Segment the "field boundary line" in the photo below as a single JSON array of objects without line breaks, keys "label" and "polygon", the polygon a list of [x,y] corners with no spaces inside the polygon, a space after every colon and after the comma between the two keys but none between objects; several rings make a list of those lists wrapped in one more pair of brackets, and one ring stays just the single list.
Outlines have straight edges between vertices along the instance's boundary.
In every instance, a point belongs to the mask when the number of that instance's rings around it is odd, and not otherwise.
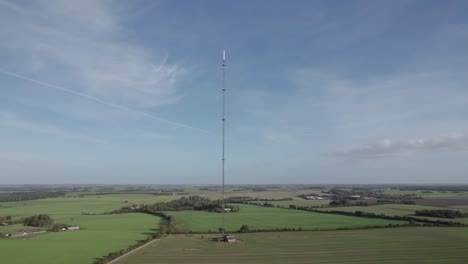
[{"label": "field boundary line", "polygon": [[121,256],[115,259],[110,261],[111,262],[106,262],[109,264],[116,262],[116,261],[121,259],[141,249],[157,241],[163,240],[161,239],[153,239],[153,240],[129,252],[128,252]]}]

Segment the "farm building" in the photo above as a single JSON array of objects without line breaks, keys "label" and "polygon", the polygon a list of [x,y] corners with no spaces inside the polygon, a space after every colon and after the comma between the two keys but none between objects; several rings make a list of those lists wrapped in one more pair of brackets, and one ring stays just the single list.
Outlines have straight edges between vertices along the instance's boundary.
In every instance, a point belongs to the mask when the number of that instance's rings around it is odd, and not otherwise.
[{"label": "farm building", "polygon": [[309,200],[323,200],[328,199],[320,196],[307,196],[306,199]]},{"label": "farm building", "polygon": [[223,239],[225,243],[226,242],[230,243],[234,243],[236,242],[236,238],[233,236],[228,235],[224,235]]},{"label": "farm building", "polygon": [[29,234],[26,232],[17,232],[13,233],[9,236],[14,237],[19,237],[26,236]]},{"label": "farm building", "polygon": [[74,226],[72,227],[68,227],[67,230],[70,231],[75,231],[80,230],[80,227],[78,226]]}]

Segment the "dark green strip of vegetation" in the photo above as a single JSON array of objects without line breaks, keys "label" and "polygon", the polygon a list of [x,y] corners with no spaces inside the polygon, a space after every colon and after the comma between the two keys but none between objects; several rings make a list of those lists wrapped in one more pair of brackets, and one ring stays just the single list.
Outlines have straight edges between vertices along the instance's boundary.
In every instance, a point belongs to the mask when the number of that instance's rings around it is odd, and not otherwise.
[{"label": "dark green strip of vegetation", "polygon": [[416,210],[415,213],[418,216],[438,217],[441,218],[451,218],[451,219],[455,218],[466,217],[467,215],[458,210],[441,209],[437,209],[435,210]]},{"label": "dark green strip of vegetation", "polygon": [[17,192],[4,194],[0,194],[0,202],[13,202],[20,201],[33,200],[49,198],[55,198],[64,196],[67,193],[60,191],[52,192]]}]

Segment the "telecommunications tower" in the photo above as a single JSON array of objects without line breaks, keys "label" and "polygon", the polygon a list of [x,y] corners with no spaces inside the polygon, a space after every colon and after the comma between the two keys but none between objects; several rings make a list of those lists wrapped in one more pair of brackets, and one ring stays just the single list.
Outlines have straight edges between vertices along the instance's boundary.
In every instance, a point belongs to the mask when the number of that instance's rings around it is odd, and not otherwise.
[{"label": "telecommunications tower", "polygon": [[225,77],[226,57],[226,53],[224,49],[223,51],[222,73],[222,95],[223,99],[222,112],[222,235],[224,238],[225,232],[225,220],[224,216],[225,212],[225,102],[226,104],[225,95],[226,91],[225,82]]}]

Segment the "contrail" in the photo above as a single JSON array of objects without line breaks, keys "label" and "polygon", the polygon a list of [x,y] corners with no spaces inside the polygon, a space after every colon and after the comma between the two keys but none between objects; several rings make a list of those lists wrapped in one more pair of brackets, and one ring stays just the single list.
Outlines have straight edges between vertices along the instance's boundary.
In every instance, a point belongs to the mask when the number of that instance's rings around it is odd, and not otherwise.
[{"label": "contrail", "polygon": [[137,110],[124,106],[105,101],[91,95],[75,91],[71,89],[56,85],[45,82],[38,80],[16,73],[0,68],[0,73],[12,77],[38,84],[42,86],[47,87],[67,93],[87,99],[109,107],[115,108],[126,111],[131,112],[143,116],[165,123],[169,124],[173,126],[185,128],[199,131],[209,133],[209,131],[184,124],[168,120],[154,115],[149,113]]}]

